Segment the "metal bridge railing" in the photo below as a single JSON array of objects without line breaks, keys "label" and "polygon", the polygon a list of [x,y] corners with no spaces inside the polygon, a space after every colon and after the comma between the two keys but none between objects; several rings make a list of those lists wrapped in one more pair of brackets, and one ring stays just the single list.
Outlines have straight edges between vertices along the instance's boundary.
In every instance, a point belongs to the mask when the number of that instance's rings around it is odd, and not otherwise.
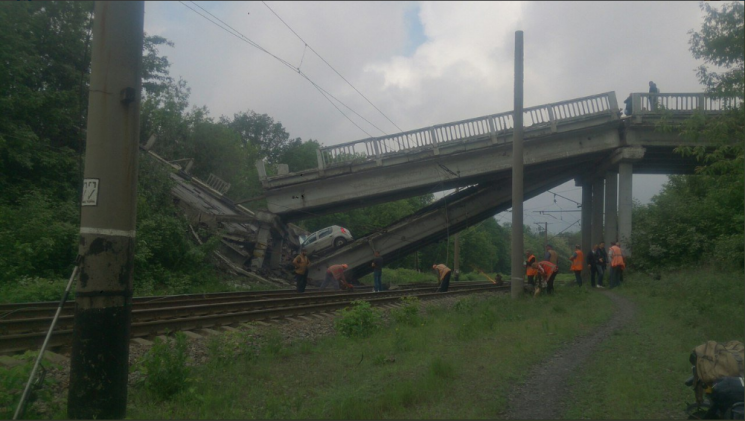
[{"label": "metal bridge railing", "polygon": [[734,97],[719,97],[713,96],[703,93],[661,93],[657,94],[643,93],[632,93],[632,115],[658,114],[664,111],[682,114],[691,114],[696,111],[703,112],[719,112],[736,107],[742,106],[742,102],[740,98]]},{"label": "metal bridge railing", "polygon": [[[426,148],[433,148],[442,143],[468,140],[496,135],[514,129],[513,112],[501,113],[424,128],[381,137],[371,138],[321,148],[318,153],[319,168],[323,169],[334,163],[345,162],[361,159],[378,158],[383,155],[411,151]],[[554,131],[562,123],[583,118],[588,116],[605,115],[616,116],[618,107],[614,91],[601,94],[533,107],[524,109],[524,125],[526,129],[539,126],[551,127]]]}]

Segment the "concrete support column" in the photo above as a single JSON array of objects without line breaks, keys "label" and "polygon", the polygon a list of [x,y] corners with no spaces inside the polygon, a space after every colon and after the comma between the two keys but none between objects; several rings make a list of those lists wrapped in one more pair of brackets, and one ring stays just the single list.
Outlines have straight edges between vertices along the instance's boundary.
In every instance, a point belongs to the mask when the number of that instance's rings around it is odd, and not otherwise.
[{"label": "concrete support column", "polygon": [[[586,250],[591,249],[592,233],[592,191],[593,187],[591,182],[588,180],[582,180],[582,187],[581,230],[581,250],[586,253]],[[584,283],[589,282],[590,272],[588,268],[583,263],[582,279]],[[574,244],[570,244],[571,251],[574,251]]]},{"label": "concrete support column", "polygon": [[262,268],[263,264],[271,237],[270,229],[267,225],[262,224],[259,229],[253,253],[253,258],[251,264],[251,268],[258,269]]},{"label": "concrete support column", "polygon": [[606,252],[610,246],[611,242],[616,240],[618,236],[617,216],[618,174],[615,172],[607,172],[605,178],[605,228],[604,226]]},{"label": "concrete support column", "polygon": [[619,189],[618,224],[618,239],[621,243],[622,249],[625,257],[631,257],[632,253],[630,245],[630,241],[632,229],[632,182],[633,164],[630,162],[621,162],[619,165]]},{"label": "concrete support column", "polygon": [[583,252],[588,254],[591,250],[593,245],[603,241],[603,212],[604,190],[604,179],[599,177],[593,180],[592,195],[592,200],[591,243],[583,247]]}]

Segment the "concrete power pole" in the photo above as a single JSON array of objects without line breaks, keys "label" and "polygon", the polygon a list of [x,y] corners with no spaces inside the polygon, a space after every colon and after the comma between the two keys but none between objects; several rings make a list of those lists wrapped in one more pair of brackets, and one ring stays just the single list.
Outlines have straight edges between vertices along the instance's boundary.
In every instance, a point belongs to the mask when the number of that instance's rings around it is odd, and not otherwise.
[{"label": "concrete power pole", "polygon": [[92,47],[92,57],[87,128],[87,142],[82,203],[79,253],[83,259],[77,284],[68,401],[68,416],[73,419],[122,419],[126,413],[133,267],[136,221],[139,125],[144,13],[144,2],[97,2],[95,2]]},{"label": "concrete power pole", "polygon": [[[459,233],[454,234],[454,272],[456,277],[456,281],[459,277],[460,273],[459,269],[460,265],[460,256],[459,237]],[[459,192],[460,188],[456,188],[456,193]]]},{"label": "concrete power pole", "polygon": [[512,171],[512,247],[511,270],[511,295],[514,300],[522,294],[524,274],[523,261],[524,254],[523,227],[523,97],[523,31],[515,31],[514,106],[513,128]]}]

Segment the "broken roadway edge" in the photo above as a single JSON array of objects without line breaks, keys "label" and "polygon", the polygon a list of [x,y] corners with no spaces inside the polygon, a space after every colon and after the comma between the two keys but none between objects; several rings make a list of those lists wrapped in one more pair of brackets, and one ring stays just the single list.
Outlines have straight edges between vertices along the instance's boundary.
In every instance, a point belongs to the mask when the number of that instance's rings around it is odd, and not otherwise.
[{"label": "broken roadway edge", "polygon": [[500,414],[499,418],[514,419],[556,419],[562,417],[564,408],[562,404],[569,396],[571,390],[566,387],[570,378],[584,365],[590,355],[594,353],[600,344],[617,330],[624,327],[634,318],[635,306],[633,302],[609,291],[598,291],[606,296],[614,302],[616,311],[612,315],[609,321],[590,334],[575,338],[573,342],[559,350],[555,354],[544,361],[530,372],[525,382],[516,388],[508,398],[507,410]]}]

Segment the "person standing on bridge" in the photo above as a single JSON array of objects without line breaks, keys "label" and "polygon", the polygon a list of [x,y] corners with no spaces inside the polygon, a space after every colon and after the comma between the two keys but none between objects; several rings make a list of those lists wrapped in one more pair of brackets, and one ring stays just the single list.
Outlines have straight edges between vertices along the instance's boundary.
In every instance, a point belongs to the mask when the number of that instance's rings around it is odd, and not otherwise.
[{"label": "person standing on bridge", "polygon": [[332,289],[336,290],[340,290],[340,283],[347,289],[351,290],[352,287],[346,280],[344,271],[348,268],[348,264],[340,264],[336,265],[332,265],[327,269],[325,278],[321,285],[319,289],[324,290],[327,285],[332,285]]},{"label": "person standing on bridge", "polygon": [[531,250],[526,250],[526,275],[529,285],[535,285],[535,276],[537,272],[531,265],[536,262],[536,257],[533,255]]},{"label": "person standing on bridge", "polygon": [[383,260],[381,256],[379,251],[375,251],[374,256],[375,256],[372,262],[371,266],[373,267],[374,283],[374,292],[382,292],[382,276]]},{"label": "person standing on bridge", "polygon": [[656,85],[653,81],[649,81],[649,96],[650,110],[654,111],[657,107],[657,94],[660,92]]},{"label": "person standing on bridge", "polygon": [[625,116],[631,116],[632,114],[632,94],[630,94],[624,102],[625,103],[625,107],[624,112]]},{"label": "person standing on bridge", "polygon": [[297,287],[297,292],[304,293],[307,283],[308,268],[311,263],[306,255],[306,250],[303,248],[300,253],[292,262],[295,268],[295,279]]},{"label": "person standing on bridge", "polygon": [[449,283],[452,271],[446,265],[442,264],[436,264],[431,267],[438,273],[438,292],[448,292]]},{"label": "person standing on bridge", "polygon": [[582,287],[582,280],[581,273],[583,268],[584,256],[582,251],[580,245],[576,245],[575,250],[571,257],[568,259],[572,261],[570,269],[574,272],[577,286]]}]

